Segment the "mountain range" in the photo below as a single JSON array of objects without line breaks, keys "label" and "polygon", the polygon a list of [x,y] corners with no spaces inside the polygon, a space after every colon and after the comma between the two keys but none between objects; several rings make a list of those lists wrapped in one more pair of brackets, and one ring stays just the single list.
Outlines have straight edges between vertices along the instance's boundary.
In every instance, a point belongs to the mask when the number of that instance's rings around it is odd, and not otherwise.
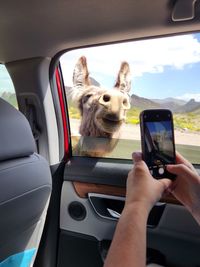
[{"label": "mountain range", "polygon": [[[152,109],[159,108],[170,109],[172,112],[177,113],[184,113],[193,112],[199,110],[200,110],[200,102],[198,102],[194,99],[190,99],[188,102],[183,100],[170,97],[163,99],[149,99],[132,94],[131,97],[131,107],[135,107],[143,110],[144,109]],[[91,83],[97,86],[101,86],[100,85],[93,77],[90,77],[91,81]]]},{"label": "mountain range", "polygon": [[177,113],[184,113],[193,112],[199,109],[200,109],[200,102],[198,102],[194,99],[192,99],[187,102],[186,101],[174,98],[156,99],[149,99],[141,97],[138,96],[133,94],[132,96],[131,94],[131,107],[136,107],[140,109],[148,109],[161,108],[170,109],[172,112]]},{"label": "mountain range", "polygon": [[[177,113],[182,113],[195,112],[193,111],[199,110],[200,112],[200,102],[198,102],[194,99],[189,100],[188,102],[183,100],[170,97],[163,99],[149,99],[133,94],[131,96],[131,107],[141,109],[139,110],[150,109],[154,109],[159,108],[170,109],[172,112]],[[91,84],[92,84],[96,86],[101,86],[99,82],[97,81],[92,77],[90,77]],[[65,86],[66,90],[66,91],[70,89],[70,87]]]},{"label": "mountain range", "polygon": [[[137,108],[141,110],[148,109],[164,108],[169,109],[173,112],[176,113],[181,113],[196,112],[200,113],[200,102],[199,102],[194,99],[190,99],[188,102],[186,101],[174,98],[156,99],[149,99],[132,94],[131,97],[131,107],[133,108]],[[1,97],[11,103],[12,105],[17,106],[17,103],[16,96],[14,93],[4,91],[4,92],[0,93],[0,97]],[[94,78],[90,78],[92,83],[93,84],[97,86],[101,86],[100,85]],[[66,92],[70,87],[65,86]]]}]

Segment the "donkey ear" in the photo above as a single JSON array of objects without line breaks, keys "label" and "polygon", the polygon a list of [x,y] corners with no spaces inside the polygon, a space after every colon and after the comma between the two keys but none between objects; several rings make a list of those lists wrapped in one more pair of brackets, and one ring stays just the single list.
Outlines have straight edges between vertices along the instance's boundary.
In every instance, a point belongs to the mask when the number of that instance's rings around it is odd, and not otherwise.
[{"label": "donkey ear", "polygon": [[73,86],[76,87],[83,87],[89,85],[90,85],[89,72],[88,73],[87,62],[86,57],[82,56],[78,61],[75,66],[73,74]]},{"label": "donkey ear", "polygon": [[71,100],[77,103],[80,99],[86,86],[90,85],[89,72],[88,73],[87,62],[86,57],[82,56],[78,61],[75,66],[73,74],[73,85],[67,92],[67,97]]},{"label": "donkey ear", "polygon": [[121,91],[124,92],[128,93],[130,91],[131,87],[131,77],[129,64],[126,62],[122,62],[121,65],[118,75],[117,80],[115,84],[115,88],[116,88]]}]

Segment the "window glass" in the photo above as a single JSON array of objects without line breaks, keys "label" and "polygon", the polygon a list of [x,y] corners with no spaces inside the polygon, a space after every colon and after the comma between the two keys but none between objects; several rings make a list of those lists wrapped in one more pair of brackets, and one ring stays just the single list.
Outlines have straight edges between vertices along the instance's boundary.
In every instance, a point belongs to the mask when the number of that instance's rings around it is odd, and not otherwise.
[{"label": "window glass", "polygon": [[0,64],[0,97],[7,101],[8,102],[16,108],[18,108],[18,106],[15,91],[12,81],[6,68],[3,64]]},{"label": "window glass", "polygon": [[200,67],[200,33],[136,41],[74,50],[63,54],[60,60],[63,74],[68,103],[73,151],[74,155],[83,156],[120,158],[130,159],[132,151],[141,150],[140,141],[139,115],[142,110],[154,108],[167,108],[172,111],[174,118],[176,149],[194,163],[200,163],[200,81],[199,77]]}]

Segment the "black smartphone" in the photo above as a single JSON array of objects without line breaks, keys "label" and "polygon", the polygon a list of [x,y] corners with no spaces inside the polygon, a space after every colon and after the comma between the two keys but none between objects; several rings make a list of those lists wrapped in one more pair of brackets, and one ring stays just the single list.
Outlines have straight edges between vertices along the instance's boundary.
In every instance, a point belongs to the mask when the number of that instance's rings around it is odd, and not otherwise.
[{"label": "black smartphone", "polygon": [[143,159],[146,163],[151,173],[154,178],[168,178],[173,180],[176,176],[170,173],[166,170],[166,164],[176,164],[175,148],[174,135],[173,116],[171,111],[166,109],[152,109],[150,110],[145,110],[141,112],[140,117],[141,139],[141,143]]}]

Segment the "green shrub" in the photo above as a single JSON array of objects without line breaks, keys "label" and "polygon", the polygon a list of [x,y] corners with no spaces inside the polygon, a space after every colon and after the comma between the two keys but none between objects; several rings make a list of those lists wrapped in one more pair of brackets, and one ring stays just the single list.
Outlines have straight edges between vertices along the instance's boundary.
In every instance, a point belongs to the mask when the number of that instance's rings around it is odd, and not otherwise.
[{"label": "green shrub", "polygon": [[190,113],[179,114],[175,114],[174,117],[174,124],[175,128],[180,129],[187,129],[191,131],[200,131],[200,115],[197,113],[190,112]]},{"label": "green shrub", "polygon": [[135,124],[139,124],[139,118],[140,110],[135,108],[131,108],[131,109],[127,111],[126,123]]},{"label": "green shrub", "polygon": [[80,113],[78,109],[79,108],[73,107],[75,106],[70,106],[69,109],[69,114],[70,118],[75,119],[80,119],[81,118]]}]

